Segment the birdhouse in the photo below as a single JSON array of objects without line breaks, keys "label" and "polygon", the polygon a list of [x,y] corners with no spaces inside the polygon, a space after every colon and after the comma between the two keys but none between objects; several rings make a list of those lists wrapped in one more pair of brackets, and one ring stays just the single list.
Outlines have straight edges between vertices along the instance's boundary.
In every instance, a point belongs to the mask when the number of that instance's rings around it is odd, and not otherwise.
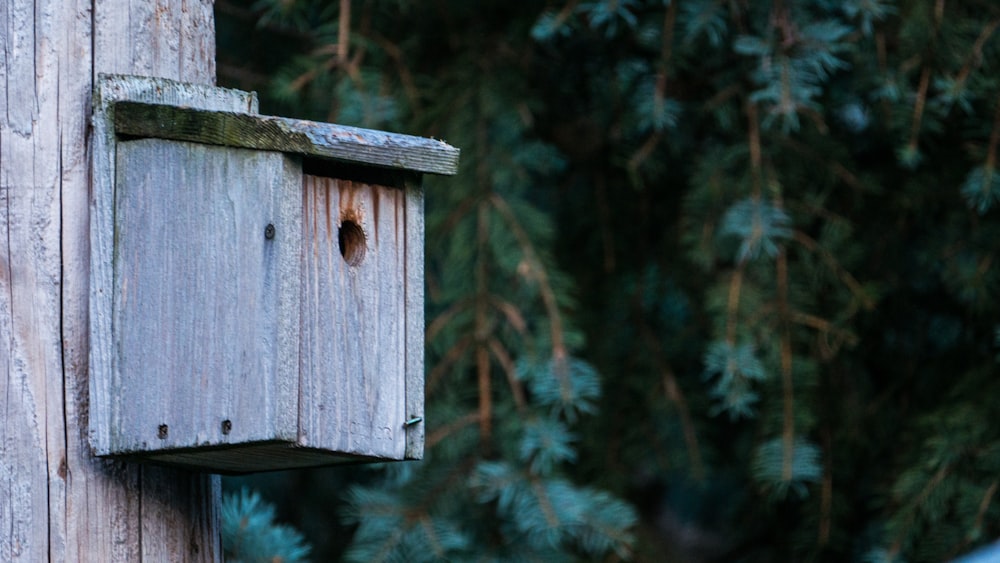
[{"label": "birdhouse", "polygon": [[133,76],[101,76],[94,95],[92,156],[89,431],[95,455],[141,460],[221,473],[242,473],[362,461],[420,459],[423,449],[423,202],[421,174],[455,174],[459,151],[441,141],[336,125],[259,115],[254,93]]}]

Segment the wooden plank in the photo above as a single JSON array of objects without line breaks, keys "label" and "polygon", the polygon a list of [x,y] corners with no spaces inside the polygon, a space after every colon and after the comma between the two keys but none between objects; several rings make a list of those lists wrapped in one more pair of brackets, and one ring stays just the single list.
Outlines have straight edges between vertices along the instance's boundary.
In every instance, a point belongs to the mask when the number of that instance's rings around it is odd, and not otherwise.
[{"label": "wooden plank", "polygon": [[[41,53],[45,59],[53,62],[58,69],[58,86],[35,80],[42,92],[57,92],[58,107],[43,110],[42,120],[58,131],[58,157],[50,162],[58,162],[60,202],[61,334],[62,389],[49,387],[47,417],[61,417],[61,423],[47,424],[54,435],[47,444],[49,531],[48,557],[50,561],[78,561],[88,557],[109,561],[134,560],[138,547],[128,542],[138,541],[136,504],[131,496],[138,486],[137,472],[126,472],[93,457],[87,439],[87,351],[89,246],[88,235],[89,224],[90,158],[88,139],[91,109],[93,37],[91,18],[94,2],[90,0],[45,1],[36,3],[36,10],[56,14],[59,22],[44,32],[58,38],[50,42],[60,50],[56,53]],[[89,516],[103,519],[105,526],[93,526]]]},{"label": "wooden plank", "polygon": [[[91,165],[62,170],[64,289],[63,293],[64,349],[68,464],[49,463],[67,476],[66,512],[51,513],[50,529],[65,529],[65,556],[51,550],[51,560],[80,561],[175,560],[192,545],[201,545],[200,554],[189,561],[222,561],[218,511],[220,477],[171,470],[143,471],[137,466],[93,457],[88,434],[88,416],[94,416],[88,400],[88,352],[94,343],[88,341],[88,310],[93,310],[94,279],[111,280],[103,274],[111,269],[110,244],[94,246],[88,234],[100,230],[93,222],[111,226],[107,212],[86,213],[96,197],[111,195],[108,181],[114,177],[113,155],[101,151],[114,131],[95,117],[106,104],[118,99],[155,100],[191,99],[190,105],[233,111],[256,111],[256,101],[245,94],[217,90],[206,96],[205,88],[178,89],[165,81],[126,81],[104,89],[94,110],[95,121],[89,143],[85,129],[62,129],[63,154],[90,154]],[[211,86],[215,79],[215,43],[213,5],[206,0],[44,0],[50,7],[36,7],[39,12],[51,10],[64,16],[65,26],[52,31],[51,42],[73,41],[60,56],[51,59],[64,73],[75,73],[72,80],[60,79],[59,87],[45,87],[68,97],[70,107],[46,119],[61,124],[66,116],[90,116],[92,91],[103,90],[93,79],[103,73],[143,74]],[[157,510],[140,510],[168,500]],[[158,534],[154,530],[173,529],[176,533]],[[183,502],[187,498],[199,499],[199,503]],[[64,416],[57,409],[51,416]]]},{"label": "wooden plank", "polygon": [[425,433],[424,410],[424,395],[425,391],[424,372],[425,327],[424,318],[424,193],[419,179],[411,179],[405,183],[405,306],[406,324],[405,361],[406,445],[404,458],[409,459],[422,459]]},{"label": "wooden plank", "polygon": [[109,450],[115,454],[279,440],[293,442],[297,439],[300,218],[301,169],[296,161],[280,153],[234,149],[155,139],[143,139],[117,143],[114,279],[112,376],[114,392],[108,397],[95,397],[95,406],[111,408]]},{"label": "wooden plank", "polygon": [[115,105],[115,130],[122,135],[163,138],[262,150],[282,151],[352,163],[438,174],[452,175],[457,172],[459,150],[439,140],[310,121],[223,111],[210,111],[166,105],[121,102]]},{"label": "wooden plank", "polygon": [[94,120],[95,128],[99,123],[109,133],[114,133],[114,119],[112,108],[118,104],[161,105],[165,104],[197,108],[212,111],[223,111],[256,114],[260,103],[255,92],[251,92],[202,84],[183,82],[160,77],[100,73],[94,88]]},{"label": "wooden plank", "polygon": [[303,267],[301,333],[301,363],[302,390],[300,411],[301,445],[388,459],[403,459],[405,451],[406,296],[404,275],[406,252],[405,194],[403,190],[340,179],[303,175]]},{"label": "wooden plank", "polygon": [[[76,255],[87,257],[79,269],[67,271],[67,279],[83,290],[64,295],[64,300],[74,299],[75,307],[64,307],[64,316],[84,315],[90,330],[82,331],[79,319],[70,342],[79,342],[67,364],[70,370],[68,387],[75,391],[67,419],[77,429],[68,435],[81,437],[80,442],[70,441],[78,491],[71,492],[80,514],[94,515],[104,525],[91,525],[88,519],[71,514],[66,519],[69,537],[82,537],[78,543],[68,545],[67,560],[137,561],[145,554],[160,553],[153,560],[168,558],[168,554],[184,552],[190,544],[202,545],[201,556],[192,560],[220,561],[222,554],[217,510],[187,511],[199,504],[170,505],[171,509],[158,512],[140,510],[140,506],[158,503],[163,490],[175,489],[169,496],[201,495],[203,503],[218,504],[219,477],[166,470],[141,472],[137,465],[93,458],[95,452],[107,451],[110,438],[110,402],[118,389],[112,375],[111,303],[114,291],[113,260],[115,151],[111,106],[119,100],[156,101],[235,111],[257,111],[257,98],[251,93],[159,78],[100,74],[93,90],[90,188],[65,193],[63,201],[78,202],[89,192],[90,217],[78,206],[66,211],[76,229],[64,235],[64,245],[77,249]],[[146,10],[147,5],[127,6],[105,2],[95,7],[102,26],[120,25],[117,10]],[[215,78],[200,74],[209,63],[204,62],[185,67],[186,78],[205,82]],[[175,528],[186,532],[182,535],[139,534],[142,528],[156,529]],[[111,56],[108,45],[97,45],[103,57]],[[192,38],[188,28],[189,46],[195,47],[204,39]],[[178,53],[185,59],[196,56],[183,49]],[[87,82],[88,96],[82,96],[79,102],[87,102],[91,85]],[[86,168],[80,179],[87,181]],[[204,17],[204,6],[196,10]],[[129,70],[128,64],[116,70]]]},{"label": "wooden plank", "polygon": [[0,561],[27,561],[62,560],[67,547],[66,527],[68,474],[66,457],[67,424],[64,418],[62,312],[62,191],[75,188],[86,192],[85,171],[72,168],[86,149],[84,139],[75,128],[81,121],[57,119],[63,109],[75,110],[73,97],[90,74],[83,69],[65,69],[59,62],[73,52],[88,53],[91,32],[74,19],[88,10],[78,2],[6,0],[0,4],[0,252],[0,492]]},{"label": "wooden plank", "polygon": [[[215,41],[213,3],[209,0],[94,0],[93,25],[94,58],[91,69],[99,73],[115,73],[168,78],[185,82],[213,85],[215,81]],[[57,0],[52,0],[55,7],[62,4]]]},{"label": "wooden plank", "polygon": [[[90,161],[93,145],[87,140],[93,78],[98,71],[140,72],[202,82],[215,80],[212,2],[198,0],[6,0],[0,3],[0,175],[0,372],[0,451],[0,561],[137,561],[144,557],[154,560],[221,560],[217,511],[205,506],[218,501],[218,477],[173,472],[141,475],[137,467],[95,459],[88,443],[88,309]],[[197,557],[183,557],[194,544],[201,546]],[[188,496],[202,503],[168,502]],[[225,108],[244,111],[246,106]]]},{"label": "wooden plank", "polygon": [[[50,424],[61,426],[58,420],[46,418],[48,400],[47,387],[61,379],[59,327],[59,267],[58,180],[41,167],[52,161],[54,148],[51,128],[36,121],[40,109],[51,109],[51,97],[37,97],[30,60],[18,54],[34,50],[36,29],[32,11],[20,0],[1,7],[0,60],[9,58],[1,76],[0,103],[4,106],[0,112],[0,336],[0,510],[0,561],[41,560],[47,557],[49,518],[47,492],[49,481],[47,445]],[[54,84],[53,75],[44,75],[45,85]]]},{"label": "wooden plank", "polygon": [[[146,77],[111,75],[101,75],[94,89],[94,103],[92,149],[93,169],[90,236],[91,255],[89,323],[91,336],[89,362],[91,376],[89,380],[90,394],[100,404],[107,404],[104,400],[115,396],[117,383],[111,367],[112,355],[111,310],[115,284],[112,267],[114,224],[115,141],[112,110],[115,103],[125,100],[137,100],[191,105],[211,109],[224,109],[242,111],[256,111],[258,102],[254,94],[241,91]],[[92,408],[90,414],[91,443],[98,455],[110,452],[111,438],[109,432],[111,428],[110,410],[105,408]]]},{"label": "wooden plank", "polygon": [[[218,540],[221,503],[221,481],[219,477],[173,469],[146,465],[139,468],[145,486],[141,508],[139,531],[140,535],[139,560],[147,561],[222,561],[221,553],[216,550]],[[188,522],[186,526],[178,526],[176,519],[164,518],[163,515],[177,512],[201,516]]]}]

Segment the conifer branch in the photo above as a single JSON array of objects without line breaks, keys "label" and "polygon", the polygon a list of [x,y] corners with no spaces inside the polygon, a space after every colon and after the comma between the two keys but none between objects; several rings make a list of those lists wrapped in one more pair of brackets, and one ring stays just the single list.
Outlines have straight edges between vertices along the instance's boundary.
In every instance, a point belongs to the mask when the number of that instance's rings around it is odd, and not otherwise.
[{"label": "conifer branch", "polygon": [[464,356],[468,349],[474,341],[473,335],[460,338],[446,353],[435,365],[428,375],[426,387],[428,395],[430,394],[447,371]]},{"label": "conifer branch", "polygon": [[982,62],[982,50],[988,40],[1000,25],[1000,19],[994,19],[985,25],[974,43],[966,62],[960,70],[956,78],[956,88],[961,89],[972,71],[980,66]]},{"label": "conifer branch", "polygon": [[973,529],[976,530],[981,530],[983,525],[984,519],[987,511],[997,490],[1000,485],[1000,480],[994,480],[987,489],[980,503],[977,513]]},{"label": "conifer branch", "polygon": [[475,352],[479,402],[480,432],[482,442],[487,448],[492,438],[492,413],[491,366],[487,344],[490,331],[488,319],[489,295],[489,283],[486,258],[488,251],[489,229],[489,208],[483,201],[479,206],[477,216],[477,251],[474,335],[476,346]]},{"label": "conifer branch", "polygon": [[442,330],[457,316],[466,310],[472,304],[471,299],[466,298],[455,301],[433,319],[427,326],[425,333],[425,342],[432,342],[441,330]]},{"label": "conifer branch", "polygon": [[[791,138],[783,135],[779,140],[782,145],[801,155],[825,166],[838,178],[847,185],[857,190],[862,190],[863,186],[858,178],[845,166],[839,162],[829,159],[818,153],[810,147]],[[828,213],[829,211],[824,209],[820,209],[821,212]]]},{"label": "conifer branch", "polygon": [[[490,332],[489,308],[490,283],[487,259],[489,255],[489,224],[490,214],[486,198],[479,198],[476,207],[476,245],[474,279],[474,314],[473,327],[475,371],[477,382],[480,440],[483,451],[487,453],[492,446],[492,414],[491,367],[487,345]],[[492,183],[489,176],[487,153],[490,143],[486,118],[482,114],[482,102],[480,99],[479,115],[476,121],[475,137],[476,141],[476,185],[482,194],[492,193]]]},{"label": "conifer branch", "polygon": [[[664,14],[660,60],[658,62],[658,70],[656,83],[653,94],[656,98],[654,103],[663,104],[666,97],[670,70],[670,62],[676,23],[677,7],[677,2],[671,2]],[[634,173],[653,152],[662,138],[663,133],[661,129],[657,129],[650,133],[643,143],[630,158],[627,165],[628,169]]]},{"label": "conifer branch", "polygon": [[560,521],[552,504],[539,478],[534,475],[529,473],[527,476],[530,484],[538,500],[539,505],[550,528],[555,528],[559,526]]},{"label": "conifer branch", "polygon": [[329,70],[329,66],[322,66],[320,67],[312,68],[303,72],[288,84],[287,88],[290,92],[295,93],[299,92],[303,88],[314,80],[318,76],[320,72],[324,72]]},{"label": "conifer branch", "polygon": [[[888,65],[886,45],[886,39],[884,31],[880,30],[875,33],[876,55],[880,76],[884,77],[888,76]],[[891,106],[887,97],[881,97],[882,111],[887,122],[891,122],[892,112]]]},{"label": "conifer branch", "polygon": [[457,418],[445,425],[438,428],[427,435],[425,442],[426,447],[430,449],[447,437],[455,432],[473,424],[478,423],[480,416],[478,412],[471,412],[463,416]]},{"label": "conifer branch", "polygon": [[446,557],[446,553],[442,546],[440,541],[432,525],[431,520],[426,513],[417,518],[420,524],[427,537],[433,551],[437,559],[442,559]]},{"label": "conifer branch", "polygon": [[927,500],[930,495],[950,473],[951,467],[947,464],[941,466],[916,497],[906,504],[907,513],[905,519],[905,525],[900,526],[893,541],[891,550],[897,552],[902,548],[902,544],[905,538],[903,536],[909,529],[916,517],[916,513]]},{"label": "conifer branch", "polygon": [[[853,345],[858,342],[858,337],[852,331],[836,327],[832,321],[791,308],[788,312],[788,322],[808,327],[816,330],[818,345],[821,351],[820,357],[825,360],[831,359],[844,344]],[[771,314],[778,314],[774,305],[761,305],[746,321],[747,325],[753,326]],[[836,340],[831,344],[829,340],[831,335]]]},{"label": "conifer branch", "polygon": [[489,197],[492,204],[505,220],[518,242],[526,261],[531,277],[538,281],[540,293],[550,324],[553,358],[560,361],[565,361],[567,355],[562,324],[562,320],[555,293],[549,281],[547,272],[540,260],[528,235],[506,201],[498,194],[492,193]]},{"label": "conifer branch", "polygon": [[553,372],[558,379],[562,395],[567,402],[573,393],[568,370],[568,352],[565,345],[562,320],[555,293],[549,281],[547,272],[536,252],[530,238],[511,209],[508,203],[497,193],[490,193],[490,201],[507,223],[519,244],[531,277],[538,282],[540,294],[549,319],[552,346]]},{"label": "conifer branch", "polygon": [[554,27],[559,27],[565,23],[573,13],[579,0],[569,0],[563,7],[556,16],[554,22]]},{"label": "conifer branch", "polygon": [[751,161],[752,185],[752,194],[754,198],[760,198],[762,186],[762,153],[761,146],[760,127],[757,107],[755,103],[748,100],[746,105],[748,124],[748,139]]},{"label": "conifer branch", "polygon": [[526,409],[526,399],[524,393],[523,386],[517,377],[515,364],[509,353],[499,340],[492,337],[489,341],[489,348],[493,356],[499,363],[504,372],[516,406],[519,412],[523,413]]},{"label": "conifer branch", "polygon": [[457,204],[439,224],[439,230],[444,233],[448,233],[453,232],[457,224],[471,212],[475,208],[482,198],[477,194],[470,197],[465,198]]},{"label": "conifer branch", "polygon": [[636,174],[643,162],[651,156],[662,138],[662,131],[658,129],[650,133],[642,144],[632,155],[628,160],[627,167],[631,174]]},{"label": "conifer branch", "polygon": [[823,449],[823,453],[824,467],[820,490],[820,518],[817,543],[821,547],[825,547],[829,542],[833,522],[832,509],[832,487],[833,475],[830,427],[826,425],[823,430],[823,436],[824,440]]},{"label": "conifer branch", "polygon": [[874,309],[875,305],[874,301],[867,294],[861,285],[857,280],[850,272],[843,268],[833,255],[823,248],[813,239],[800,230],[794,230],[792,238],[798,243],[815,254],[819,255],[826,264],[841,280],[851,291],[854,296],[859,299],[866,310]]},{"label": "conifer branch", "polygon": [[984,183],[988,182],[990,173],[994,173],[998,143],[1000,143],[1000,96],[997,97],[996,108],[994,114],[994,118],[987,150],[987,158],[984,166],[989,174],[984,174]]},{"label": "conifer branch", "polygon": [[660,74],[662,86],[661,91],[665,92],[667,79],[669,71],[669,65],[672,53],[677,11],[677,2],[670,2],[664,15],[661,49],[660,63]]},{"label": "conifer branch", "polygon": [[703,109],[706,111],[710,112],[716,109],[735,97],[742,93],[744,89],[742,84],[737,83],[729,85],[715,93],[704,102]]},{"label": "conifer branch", "polygon": [[598,174],[594,179],[595,193],[600,219],[600,224],[602,236],[602,245],[604,257],[604,271],[607,273],[612,273],[616,267],[611,220],[612,216],[607,196],[607,185],[606,180],[603,174]]},{"label": "conifer branch", "polygon": [[397,44],[391,41],[379,32],[375,31],[371,36],[372,38],[393,61],[397,69],[397,73],[415,119],[420,120],[422,113],[422,107],[420,95],[413,74],[405,63],[403,51]]},{"label": "conifer branch", "polygon": [[920,77],[911,126],[910,138],[908,143],[908,147],[911,151],[915,151],[918,146],[918,141],[922,120],[930,79],[931,70],[929,66],[924,66]]},{"label": "conifer branch", "polygon": [[494,308],[502,314],[507,320],[510,325],[522,336],[526,336],[527,328],[527,323],[520,309],[510,302],[505,300],[495,293],[490,296],[490,302]]},{"label": "conifer branch", "polygon": [[832,348],[825,338],[821,341],[822,358],[829,359],[834,356],[842,344],[846,343],[852,345],[857,343],[857,336],[849,331],[835,327],[831,321],[809,314],[799,311],[790,311],[789,320],[795,323],[810,327],[816,329],[819,336],[828,336],[832,333],[836,338],[836,344]]},{"label": "conifer branch", "polygon": [[788,296],[788,272],[786,251],[782,250],[776,257],[776,270],[777,294],[780,322],[782,327],[781,336],[781,349],[780,353],[783,394],[783,452],[782,477],[787,482],[791,481],[793,476],[793,464],[795,431],[791,336],[788,324],[789,317]]},{"label": "conifer branch", "polygon": [[343,68],[346,68],[348,60],[349,38],[350,34],[351,0],[340,0],[340,9],[338,21],[337,63]]},{"label": "conifer branch", "polygon": [[745,262],[741,261],[737,266],[730,279],[727,306],[726,339],[731,346],[735,346],[736,342],[736,335],[738,311],[744,266]]},{"label": "conifer branch", "polygon": [[373,560],[379,562],[388,561],[392,552],[402,541],[406,528],[400,527],[392,530],[392,532],[385,539]]},{"label": "conifer branch", "polygon": [[644,323],[640,321],[640,331],[647,345],[662,376],[664,392],[666,396],[676,407],[681,421],[685,442],[691,462],[692,475],[700,482],[705,478],[705,471],[701,456],[700,448],[692,419],[684,395],[679,386],[676,375],[671,367],[664,357],[660,346],[651,329]]},{"label": "conifer branch", "polygon": [[[377,2],[259,0],[252,11],[235,9],[233,0],[217,0],[220,13],[267,20],[258,28],[277,40],[271,54],[256,41],[245,50],[290,62],[260,100],[316,115],[332,109],[339,120],[379,118],[414,133],[439,131],[465,150],[466,181],[446,187],[428,183],[426,289],[433,313],[427,317],[429,414],[438,420],[423,442],[439,463],[403,466],[347,498],[356,530],[335,541],[354,560],[517,558],[611,560],[654,550],[647,535],[630,538],[634,519],[613,495],[645,486],[659,493],[667,477],[633,470],[645,462],[701,481],[680,499],[667,492],[661,504],[704,502],[726,494],[732,470],[773,494],[759,503],[707,509],[705,521],[728,534],[712,558],[753,553],[763,560],[862,559],[944,560],[1000,534],[994,521],[1000,480],[982,470],[997,465],[986,447],[972,465],[946,462],[981,451],[952,450],[947,432],[972,427],[981,443],[996,442],[988,407],[928,414],[944,402],[974,402],[989,390],[1000,343],[992,266],[1000,184],[1000,102],[990,75],[1000,30],[1000,10],[989,0],[968,3],[865,1],[847,3],[731,0],[651,1],[552,0],[533,7],[439,1],[387,10]],[[582,332],[597,342],[586,362],[572,356],[566,285],[556,262],[581,281]],[[597,264],[550,253],[579,243],[597,246]],[[958,177],[973,214],[948,203],[948,187]],[[701,385],[680,384],[679,365],[703,365]],[[592,170],[587,188],[563,194],[575,170]],[[234,76],[234,56],[218,66],[227,77],[264,84],[251,73]],[[642,86],[625,103],[607,82]],[[925,465],[935,439],[945,443],[939,465]],[[613,186],[673,185],[619,196]],[[672,134],[681,99],[690,126]],[[887,524],[886,536],[842,538]],[[794,529],[780,537],[757,532],[790,523]],[[585,490],[584,482],[600,475],[606,491]],[[641,529],[657,524],[659,514],[643,511]],[[564,203],[591,205],[590,213],[566,212]],[[921,175],[899,172],[924,157]],[[894,288],[883,309],[876,287]],[[689,260],[698,271],[661,268]],[[612,128],[570,125],[580,117]],[[539,236],[556,217],[560,226],[551,236]],[[592,424],[577,425],[577,413],[593,414]],[[979,160],[947,159],[967,149]],[[893,499],[873,509],[865,503],[872,497]],[[629,296],[635,299],[633,315],[620,309]],[[886,445],[900,428],[910,439]],[[893,463],[871,463],[873,456],[890,455]],[[948,372],[948,381],[916,374]],[[879,429],[859,437],[858,425]]]}]

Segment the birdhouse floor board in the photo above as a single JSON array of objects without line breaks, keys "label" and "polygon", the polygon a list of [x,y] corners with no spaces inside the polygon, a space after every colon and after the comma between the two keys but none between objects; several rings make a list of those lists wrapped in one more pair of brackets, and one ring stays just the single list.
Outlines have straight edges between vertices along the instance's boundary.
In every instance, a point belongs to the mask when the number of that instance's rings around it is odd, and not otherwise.
[{"label": "birdhouse floor board", "polygon": [[237,446],[168,451],[149,455],[138,456],[134,459],[160,464],[199,470],[209,470],[215,473],[235,475],[266,471],[276,471],[325,466],[376,462],[385,460],[373,457],[338,454],[329,451],[298,447],[294,444],[280,442],[244,444]]}]

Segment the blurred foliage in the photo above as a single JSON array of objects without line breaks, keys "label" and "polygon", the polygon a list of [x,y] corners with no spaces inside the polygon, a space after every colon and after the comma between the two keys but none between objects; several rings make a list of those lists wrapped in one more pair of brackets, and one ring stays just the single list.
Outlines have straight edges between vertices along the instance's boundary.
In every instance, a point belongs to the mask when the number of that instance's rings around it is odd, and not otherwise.
[{"label": "blurred foliage", "polygon": [[239,491],[226,494],[221,505],[221,518],[224,554],[227,561],[246,563],[265,563],[277,561],[285,563],[294,563],[307,560],[310,549],[299,532],[289,526],[274,523],[275,510],[273,505],[263,500],[258,493],[244,489]]},{"label": "blurred foliage", "polygon": [[257,487],[308,537],[318,560],[367,560],[942,561],[1000,537],[1000,380],[996,379],[1000,329],[997,149],[1000,131],[1000,6],[991,0],[772,0],[551,0],[544,2],[369,0],[217,0],[220,83],[261,92],[262,111],[442,138],[463,150],[460,171],[454,178],[426,178],[427,451],[424,462],[298,472],[229,482]]}]

